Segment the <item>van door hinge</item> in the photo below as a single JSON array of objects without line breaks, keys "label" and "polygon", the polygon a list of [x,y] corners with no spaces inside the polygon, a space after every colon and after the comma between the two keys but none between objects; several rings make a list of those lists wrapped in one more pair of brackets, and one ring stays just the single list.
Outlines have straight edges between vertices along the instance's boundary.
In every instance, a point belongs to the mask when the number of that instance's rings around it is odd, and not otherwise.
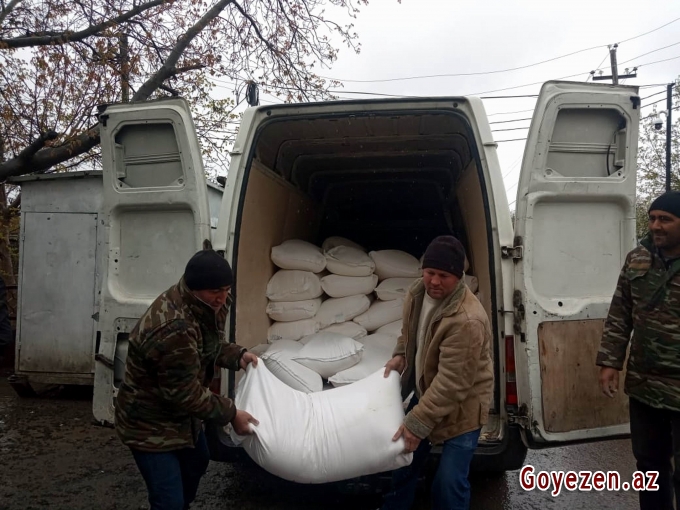
[{"label": "van door hinge", "polygon": [[522,259],[523,255],[523,246],[517,246],[511,247],[507,246],[503,246],[501,249],[501,253],[503,258],[511,258],[514,260],[518,260]]}]

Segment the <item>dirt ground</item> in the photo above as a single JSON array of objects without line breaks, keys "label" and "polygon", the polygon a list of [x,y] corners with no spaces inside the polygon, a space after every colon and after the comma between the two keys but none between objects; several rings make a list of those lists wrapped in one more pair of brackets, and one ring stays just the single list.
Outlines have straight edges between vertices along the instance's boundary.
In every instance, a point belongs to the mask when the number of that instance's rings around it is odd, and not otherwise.
[{"label": "dirt ground", "polygon": [[[113,429],[92,424],[91,390],[70,388],[43,398],[20,399],[6,381],[7,374],[0,374],[0,510],[18,509],[111,510],[148,508],[145,487],[128,450],[120,443]],[[300,486],[272,477],[255,466],[247,464],[236,465],[211,462],[192,509],[270,509],[283,510],[305,508],[376,508],[380,503],[376,497],[343,495],[322,486]]]},{"label": "dirt ground", "polygon": [[[120,443],[113,430],[92,424],[92,389],[69,389],[41,398],[19,398],[8,384],[7,377],[11,371],[0,372],[0,510],[21,509],[90,510],[147,509],[146,490],[129,451]],[[325,486],[297,485],[275,478],[252,464],[230,464],[211,462],[192,510],[238,509],[243,510],[343,509],[370,510],[380,507],[379,497],[367,495],[349,496]],[[564,490],[556,498],[544,491],[528,492],[520,488],[517,471],[498,476],[471,475],[472,495],[471,510],[544,509],[579,509],[618,510],[639,508],[635,492],[572,492]],[[627,478],[635,468],[629,441],[611,441],[529,452],[526,461],[538,470],[563,469],[617,469]],[[429,509],[427,493],[423,488],[413,510]]]}]

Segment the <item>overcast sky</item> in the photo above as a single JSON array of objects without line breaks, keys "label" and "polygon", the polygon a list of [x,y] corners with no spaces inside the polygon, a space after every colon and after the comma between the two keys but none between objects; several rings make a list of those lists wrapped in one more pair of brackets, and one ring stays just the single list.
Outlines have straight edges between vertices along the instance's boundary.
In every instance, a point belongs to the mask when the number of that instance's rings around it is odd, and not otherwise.
[{"label": "overcast sky", "polygon": [[[560,78],[579,81],[588,79],[590,70],[602,69],[604,75],[611,75],[608,45],[618,43],[619,74],[638,65],[637,77],[621,82],[640,86],[669,83],[680,75],[680,0],[615,1],[601,0],[558,2],[522,0],[479,0],[475,1],[427,0],[373,0],[363,8],[355,24],[362,46],[359,56],[343,47],[332,69],[318,70],[319,75],[340,79],[345,85],[341,97],[366,98],[349,91],[421,96],[470,95],[510,95],[537,94],[543,81]],[[510,203],[514,201],[525,141],[500,142],[498,152]],[[531,118],[535,98],[515,98],[511,99],[485,99],[484,104],[491,121]],[[367,83],[357,80],[380,80],[452,73],[479,73],[521,67],[530,66],[516,71],[461,77],[443,77]],[[643,101],[642,117],[652,112],[654,107],[644,105],[665,98],[665,93],[643,100],[648,96],[665,90],[665,86],[640,88]],[[497,141],[526,137],[527,129],[494,132]],[[492,129],[528,127],[530,120],[511,123],[492,124]],[[531,65],[575,52],[579,53],[538,65]],[[261,100],[274,102],[272,98],[261,93]],[[660,110],[666,108],[664,102],[657,105]]]}]

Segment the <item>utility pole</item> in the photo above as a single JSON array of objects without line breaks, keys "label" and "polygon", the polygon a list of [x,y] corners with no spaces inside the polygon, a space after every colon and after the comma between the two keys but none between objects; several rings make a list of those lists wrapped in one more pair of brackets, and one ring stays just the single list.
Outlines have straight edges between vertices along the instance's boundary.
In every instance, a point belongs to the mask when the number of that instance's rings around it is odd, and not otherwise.
[{"label": "utility pole", "polygon": [[637,77],[636,70],[637,72],[637,67],[633,68],[633,72],[629,74],[626,68],[626,74],[620,76],[618,72],[617,57],[616,52],[619,44],[615,44],[612,46],[610,46],[610,58],[611,68],[612,74],[608,76],[595,76],[595,70],[591,71],[592,78],[594,81],[603,80],[607,80],[611,79],[614,85],[619,85],[619,79],[629,78],[633,78]]},{"label": "utility pole", "polygon": [[671,191],[671,154],[672,118],[671,120],[672,112],[672,98],[674,83],[667,84],[667,106],[666,125],[667,129],[666,136],[666,190]]}]

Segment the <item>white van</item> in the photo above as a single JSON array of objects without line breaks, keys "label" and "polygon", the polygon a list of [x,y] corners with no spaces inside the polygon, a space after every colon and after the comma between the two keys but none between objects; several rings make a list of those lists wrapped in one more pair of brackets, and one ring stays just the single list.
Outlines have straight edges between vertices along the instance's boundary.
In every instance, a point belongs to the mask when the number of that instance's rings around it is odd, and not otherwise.
[{"label": "white van", "polygon": [[[635,246],[636,161],[640,100],[637,87],[548,81],[541,89],[528,137],[517,193],[514,227],[493,137],[481,99],[473,97],[447,97],[331,102],[254,107],[245,111],[234,147],[213,245],[223,252],[235,270],[234,303],[228,323],[227,338],[247,347],[265,342],[270,321],[266,314],[265,286],[276,270],[270,259],[270,248],[295,237],[320,245],[329,236],[344,236],[372,250],[402,249],[419,258],[433,237],[452,233],[466,245],[471,274],[478,278],[480,300],[488,313],[494,332],[495,390],[488,423],[481,436],[476,465],[496,470],[517,469],[522,465],[527,449],[628,435],[627,399],[622,391],[614,400],[600,394],[595,361],[604,321],[626,253]],[[100,114],[104,177],[102,224],[108,233],[99,313],[94,415],[100,422],[111,422],[117,382],[110,362],[152,299],[179,279],[187,261],[209,235],[209,213],[201,154],[188,104],[180,98],[101,107]],[[233,395],[234,375],[224,371],[220,392]],[[212,433],[213,447],[221,438],[229,451],[227,436]]]}]

